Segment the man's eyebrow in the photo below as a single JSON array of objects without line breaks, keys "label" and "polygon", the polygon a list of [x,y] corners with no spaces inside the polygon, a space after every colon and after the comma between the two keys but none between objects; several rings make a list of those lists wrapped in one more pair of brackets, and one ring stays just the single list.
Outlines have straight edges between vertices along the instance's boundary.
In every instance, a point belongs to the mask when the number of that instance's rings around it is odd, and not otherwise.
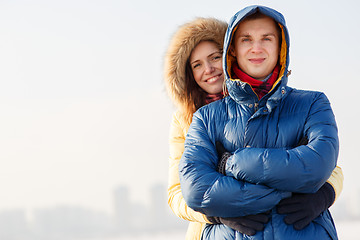
[{"label": "man's eyebrow", "polygon": [[[277,36],[275,35],[277,34],[273,33],[269,32],[271,33],[266,33],[261,36]],[[251,37],[251,35],[247,33],[243,33],[245,34],[241,34],[240,37]]]},{"label": "man's eyebrow", "polygon": [[274,33],[265,33],[267,34],[263,34],[263,36],[276,36],[276,34]]}]

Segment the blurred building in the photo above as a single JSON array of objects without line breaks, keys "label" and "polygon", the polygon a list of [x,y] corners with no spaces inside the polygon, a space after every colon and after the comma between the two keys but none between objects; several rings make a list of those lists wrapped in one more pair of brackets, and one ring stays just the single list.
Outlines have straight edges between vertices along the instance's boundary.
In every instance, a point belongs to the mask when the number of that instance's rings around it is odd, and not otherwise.
[{"label": "blurred building", "polygon": [[130,203],[129,192],[128,188],[125,186],[120,186],[114,190],[114,217],[116,229],[117,229],[116,232],[121,233],[127,232],[132,230],[133,221],[132,220],[132,204]]},{"label": "blurred building", "polygon": [[24,210],[8,210],[6,211],[0,212],[0,239],[13,240],[19,240],[26,239],[26,236],[28,236],[30,232],[29,233],[29,228],[25,212]]},{"label": "blurred building", "polygon": [[0,212],[0,240],[52,240],[75,239],[98,239],[149,233],[173,231],[186,231],[187,222],[175,216],[171,211],[167,203],[166,187],[160,184],[156,184],[150,190],[150,204],[147,206],[134,202],[130,202],[130,190],[125,186],[120,186],[115,189],[113,193],[113,213],[109,214],[78,206],[70,206],[66,205],[49,208],[39,209],[32,210],[31,220],[27,219],[27,213],[23,210],[9,210]]}]

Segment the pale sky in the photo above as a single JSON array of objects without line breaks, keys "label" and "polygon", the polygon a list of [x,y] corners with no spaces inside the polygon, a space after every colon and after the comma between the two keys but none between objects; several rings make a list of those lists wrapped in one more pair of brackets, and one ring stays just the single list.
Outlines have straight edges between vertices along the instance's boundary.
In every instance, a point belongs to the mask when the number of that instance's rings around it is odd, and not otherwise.
[{"label": "pale sky", "polygon": [[290,67],[292,74],[289,79],[289,86],[322,91],[329,97],[338,123],[341,148],[338,164],[343,168],[345,177],[343,198],[350,196],[354,189],[360,190],[360,182],[357,177],[360,166],[360,155],[356,150],[360,132],[358,122],[360,111],[357,104],[360,59],[359,1],[353,0],[288,1],[284,0],[262,1],[234,1],[186,0],[181,1],[109,0],[65,0],[61,1],[35,0],[0,0],[0,210],[22,208],[30,209],[69,204],[110,211],[112,206],[112,192],[117,185],[128,185],[134,201],[146,203],[148,187],[157,183],[167,184],[168,158],[168,131],[173,107],[165,92],[162,75],[163,59],[169,40],[178,26],[198,16],[219,18],[226,21],[241,8],[251,4],[260,4],[275,8],[285,15],[290,34]]}]

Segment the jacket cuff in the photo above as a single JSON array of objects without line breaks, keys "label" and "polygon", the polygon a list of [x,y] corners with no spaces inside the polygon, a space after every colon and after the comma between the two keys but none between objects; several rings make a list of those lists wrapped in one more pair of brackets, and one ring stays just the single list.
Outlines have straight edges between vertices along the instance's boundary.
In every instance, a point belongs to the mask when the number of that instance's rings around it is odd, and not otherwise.
[{"label": "jacket cuff", "polygon": [[217,172],[222,173],[220,174],[226,175],[226,164],[228,159],[232,154],[228,152],[224,152],[221,157],[221,158],[218,163],[217,168]]}]

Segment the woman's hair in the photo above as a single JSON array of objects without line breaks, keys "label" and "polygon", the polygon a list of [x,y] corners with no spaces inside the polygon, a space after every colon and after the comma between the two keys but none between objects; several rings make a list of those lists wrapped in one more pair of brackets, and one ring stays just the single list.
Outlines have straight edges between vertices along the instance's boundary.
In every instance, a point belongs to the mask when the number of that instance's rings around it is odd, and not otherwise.
[{"label": "woman's hair", "polygon": [[197,83],[194,78],[192,70],[189,60],[186,62],[185,75],[185,91],[186,101],[188,102],[189,106],[188,105],[189,110],[192,109],[190,112],[194,112],[202,106],[204,105],[204,100],[206,93]]},{"label": "woman's hair", "polygon": [[179,28],[172,38],[165,56],[164,73],[164,78],[169,96],[180,111],[183,123],[188,127],[191,122],[193,114],[197,109],[204,105],[204,103],[206,92],[200,88],[194,79],[191,67],[189,61],[190,56],[194,48],[202,41],[210,41],[215,43],[222,52],[224,38],[227,27],[225,22],[212,18],[196,18],[196,19],[181,26]]}]

